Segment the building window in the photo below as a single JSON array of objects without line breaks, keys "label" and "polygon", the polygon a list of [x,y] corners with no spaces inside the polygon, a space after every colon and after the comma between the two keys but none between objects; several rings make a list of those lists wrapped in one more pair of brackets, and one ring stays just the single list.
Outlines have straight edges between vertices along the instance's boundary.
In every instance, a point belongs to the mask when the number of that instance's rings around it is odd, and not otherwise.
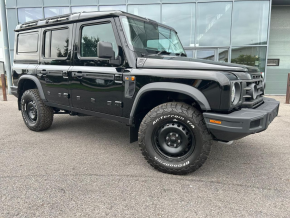
[{"label": "building window", "polygon": [[112,43],[114,52],[115,52],[115,56],[117,57],[118,53],[118,49],[116,41],[111,23],[108,23],[104,24],[100,24],[96,25],[86,26],[82,28],[81,41],[81,47],[80,45],[81,50],[80,52],[82,57],[98,57],[97,50],[98,42],[107,42]]},{"label": "building window", "polygon": [[185,50],[186,54],[188,58],[193,58],[193,52],[195,51],[191,50]]},{"label": "building window", "polygon": [[19,23],[23,23],[28,22],[34,20],[42,19],[43,17],[43,13],[42,8],[19,8],[18,11],[18,19]]},{"label": "building window", "polygon": [[[195,21],[195,6],[194,2],[189,4],[163,4],[162,7],[162,23],[169,26],[173,27],[178,33],[178,35],[184,47],[185,46],[194,46]],[[182,11],[182,13],[176,13],[176,9],[177,7],[179,11]]]},{"label": "building window", "polygon": [[[143,0],[128,0],[128,3],[133,3],[144,4],[145,1]],[[160,0],[146,0],[146,3],[160,3]]]},{"label": "building window", "polygon": [[269,1],[240,1],[234,3],[233,20],[232,40],[232,44],[237,46],[246,45],[266,45],[267,43],[268,24],[269,14]]},{"label": "building window", "polygon": [[234,47],[233,49],[232,47],[231,62],[234,63],[246,65],[258,67],[261,72],[265,72],[266,60],[266,52],[267,48],[265,47]]},{"label": "building window", "polygon": [[18,40],[17,53],[34,53],[38,51],[38,33],[29,33],[25,34],[19,34],[18,36]]},{"label": "building window", "polygon": [[196,53],[196,58],[199,59],[203,59],[210,60],[214,61],[215,59],[215,50],[197,50]]},{"label": "building window", "polygon": [[156,5],[129,5],[128,8],[128,12],[136,15],[148,18],[158,22],[160,22],[160,4]]},{"label": "building window", "polygon": [[46,7],[45,9],[44,7],[45,18],[50,17],[66,14],[70,13],[70,11],[69,7]]},{"label": "building window", "polygon": [[66,57],[68,56],[69,38],[69,29],[60,29],[62,30],[57,30],[47,31],[45,32],[44,43],[45,43],[44,50],[44,56],[47,58],[61,58]]},{"label": "building window", "polygon": [[229,50],[227,49],[218,49],[218,61],[221,62],[228,62],[228,58]]},{"label": "building window", "polygon": [[115,5],[113,4],[117,5],[120,4],[118,5],[122,4],[126,4],[126,1],[128,0],[99,0],[99,4],[102,5]]},{"label": "building window", "polygon": [[98,11],[98,7],[96,6],[83,6],[79,7],[72,7],[72,13],[76,12],[91,11]]},{"label": "building window", "polygon": [[120,10],[126,12],[126,5],[113,5],[109,6],[99,6],[100,10],[100,11],[113,10]]},{"label": "building window", "polygon": [[198,3],[197,26],[197,37],[196,42],[197,46],[226,46],[230,45],[230,33],[231,21],[232,3],[228,2],[213,2],[209,3]]}]

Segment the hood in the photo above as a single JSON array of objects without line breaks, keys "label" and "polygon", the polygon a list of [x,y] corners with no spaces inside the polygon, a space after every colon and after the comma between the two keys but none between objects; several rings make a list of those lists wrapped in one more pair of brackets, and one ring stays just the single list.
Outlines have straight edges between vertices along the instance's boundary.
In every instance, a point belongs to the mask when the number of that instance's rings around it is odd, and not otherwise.
[{"label": "hood", "polygon": [[225,71],[234,72],[255,73],[259,73],[259,68],[250,66],[235,64],[218,62],[205,60],[195,59],[185,57],[165,56],[149,56],[151,57],[143,58],[138,58],[137,61],[137,68],[160,69],[181,69],[192,70]]}]

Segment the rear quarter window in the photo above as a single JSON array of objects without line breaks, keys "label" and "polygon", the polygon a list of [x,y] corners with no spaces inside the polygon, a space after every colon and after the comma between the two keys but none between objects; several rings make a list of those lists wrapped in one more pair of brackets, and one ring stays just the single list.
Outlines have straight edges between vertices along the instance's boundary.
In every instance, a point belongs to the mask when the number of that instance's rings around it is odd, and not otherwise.
[{"label": "rear quarter window", "polygon": [[19,34],[18,37],[18,41],[17,52],[20,53],[34,53],[38,51],[38,33],[27,33],[25,34]]}]

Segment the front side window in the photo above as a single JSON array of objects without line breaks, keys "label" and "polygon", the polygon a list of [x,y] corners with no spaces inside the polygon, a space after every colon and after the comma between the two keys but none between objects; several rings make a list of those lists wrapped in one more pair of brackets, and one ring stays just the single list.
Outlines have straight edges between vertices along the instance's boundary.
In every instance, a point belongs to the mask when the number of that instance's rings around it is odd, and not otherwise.
[{"label": "front side window", "polygon": [[66,57],[68,56],[69,40],[69,29],[62,29],[58,30],[53,30],[47,31],[45,32],[44,43],[44,51],[43,53],[44,57],[49,58],[61,58]]},{"label": "front side window", "polygon": [[38,44],[38,33],[30,33],[26,34],[19,34],[18,37],[18,53],[32,53],[37,52]]},{"label": "front side window", "polygon": [[122,22],[124,27],[127,39],[129,43],[135,51],[140,52],[147,54],[158,54],[163,52],[167,54],[172,54],[176,55],[185,54],[185,52],[179,39],[175,31],[171,30],[172,29],[165,28],[154,23],[148,22],[130,18],[122,18]]},{"label": "front side window", "polygon": [[105,23],[103,24],[99,24],[95,25],[85,26],[82,29],[81,36],[81,40],[80,53],[81,57],[98,57],[97,50],[98,42],[107,42],[112,43],[113,49],[115,53],[116,58],[118,54],[118,48],[115,37],[113,29],[111,23]]}]

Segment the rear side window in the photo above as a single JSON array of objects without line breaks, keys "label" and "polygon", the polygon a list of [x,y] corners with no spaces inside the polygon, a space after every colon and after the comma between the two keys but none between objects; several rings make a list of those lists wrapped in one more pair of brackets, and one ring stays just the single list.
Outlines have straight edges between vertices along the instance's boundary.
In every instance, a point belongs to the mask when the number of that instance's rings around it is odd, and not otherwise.
[{"label": "rear side window", "polygon": [[17,52],[20,53],[34,53],[38,51],[38,33],[28,33],[26,34],[19,34],[18,37],[18,43]]},{"label": "rear side window", "polygon": [[50,30],[45,32],[44,35],[44,51],[43,53],[44,57],[49,58],[63,58],[68,56],[69,40],[69,29],[62,29],[58,30]]},{"label": "rear side window", "polygon": [[99,24],[95,25],[85,26],[82,28],[81,37],[81,46],[80,52],[81,57],[97,57],[97,46],[98,42],[108,42],[112,43],[113,49],[116,57],[118,54],[118,49],[115,37],[111,23],[107,23],[103,24]]}]

